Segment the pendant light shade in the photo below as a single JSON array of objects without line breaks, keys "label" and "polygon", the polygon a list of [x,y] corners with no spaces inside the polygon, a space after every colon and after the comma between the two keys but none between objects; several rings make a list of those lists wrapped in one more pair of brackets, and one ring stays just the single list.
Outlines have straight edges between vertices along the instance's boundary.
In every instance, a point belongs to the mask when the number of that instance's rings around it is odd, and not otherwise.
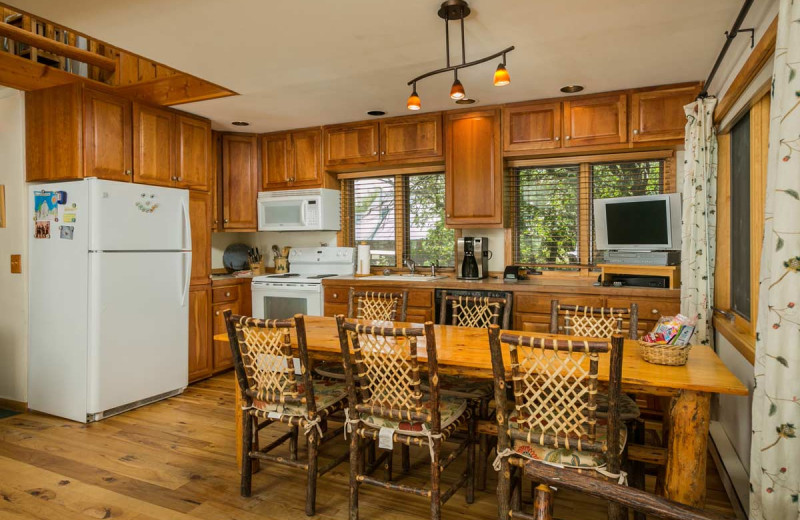
[{"label": "pendant light shade", "polygon": [[416,111],[421,109],[421,102],[420,98],[417,93],[415,86],[412,93],[409,97],[407,103],[407,107],[409,110]]},{"label": "pendant light shade", "polygon": [[451,88],[450,94],[450,98],[455,100],[459,100],[465,98],[465,91],[463,86],[457,76]]},{"label": "pendant light shade", "polygon": [[510,76],[504,64],[502,63],[498,65],[498,66],[494,74],[494,78],[493,82],[494,86],[498,87],[503,86],[510,84]]}]

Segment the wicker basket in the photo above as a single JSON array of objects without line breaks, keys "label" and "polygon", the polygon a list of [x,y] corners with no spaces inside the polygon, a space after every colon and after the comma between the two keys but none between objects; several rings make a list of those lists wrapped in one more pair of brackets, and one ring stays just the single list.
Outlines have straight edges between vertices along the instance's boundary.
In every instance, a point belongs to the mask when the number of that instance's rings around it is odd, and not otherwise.
[{"label": "wicker basket", "polygon": [[692,345],[681,346],[665,344],[656,344],[643,341],[639,341],[641,357],[647,362],[660,365],[681,366],[686,364]]}]

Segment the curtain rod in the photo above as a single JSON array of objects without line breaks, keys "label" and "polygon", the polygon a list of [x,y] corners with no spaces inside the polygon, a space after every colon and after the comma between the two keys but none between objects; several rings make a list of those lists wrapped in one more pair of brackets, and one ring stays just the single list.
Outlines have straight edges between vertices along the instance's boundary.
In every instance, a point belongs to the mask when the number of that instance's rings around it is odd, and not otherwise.
[{"label": "curtain rod", "polygon": [[733,39],[737,36],[739,32],[751,32],[751,47],[754,29],[741,29],[741,26],[754,0],[745,0],[745,1],[730,31],[725,32],[726,40],[707,79],[703,85],[703,91],[698,95],[698,99],[704,98],[708,96],[708,88],[714,78],[716,73],[728,50]]}]

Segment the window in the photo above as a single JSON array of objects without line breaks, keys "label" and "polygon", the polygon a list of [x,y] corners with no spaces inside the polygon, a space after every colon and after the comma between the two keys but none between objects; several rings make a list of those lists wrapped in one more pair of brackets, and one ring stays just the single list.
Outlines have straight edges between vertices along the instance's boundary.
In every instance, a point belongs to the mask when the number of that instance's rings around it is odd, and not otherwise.
[{"label": "window", "polygon": [[453,267],[455,231],[445,228],[444,209],[444,175],[440,173],[399,175],[349,179],[343,181],[343,217],[344,243],[352,246],[364,242],[371,245],[371,265],[381,267],[402,267],[405,258],[413,258],[418,265],[429,265],[434,262],[443,267]]},{"label": "window", "polygon": [[730,193],[731,217],[730,230],[731,310],[749,321],[751,314],[750,273],[750,131],[750,117],[748,112],[732,128],[730,134]]},{"label": "window", "polygon": [[[513,230],[513,261],[518,264],[549,266],[572,266],[576,269],[594,265],[598,256],[594,248],[592,199],[665,193],[673,190],[665,171],[668,162],[665,158],[608,162],[581,162],[578,157],[574,163],[554,166],[523,165],[511,168],[509,176]],[[542,159],[529,162],[542,163]]]}]

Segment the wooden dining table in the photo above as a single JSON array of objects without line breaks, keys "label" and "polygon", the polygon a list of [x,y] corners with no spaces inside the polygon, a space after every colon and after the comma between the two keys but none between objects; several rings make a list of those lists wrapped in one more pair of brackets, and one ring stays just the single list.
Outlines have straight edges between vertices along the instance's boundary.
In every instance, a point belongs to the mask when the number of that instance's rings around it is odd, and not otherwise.
[{"label": "wooden dining table", "polygon": [[[748,389],[727,368],[713,350],[707,346],[693,346],[685,366],[665,366],[648,363],[640,356],[638,342],[626,339],[624,346],[621,389],[628,394],[645,394],[670,398],[664,420],[668,424],[665,447],[629,446],[629,458],[665,464],[663,478],[663,493],[665,497],[692,506],[703,507],[706,491],[707,442],[709,430],[711,394],[748,395]],[[439,372],[493,380],[487,330],[436,324],[435,331]],[[306,316],[305,321],[309,355],[314,359],[341,361],[341,351],[335,318],[329,317],[316,317]],[[609,366],[609,354],[601,354],[598,379],[602,382],[608,380]],[[494,423],[479,424],[479,431],[489,432],[496,431]],[[240,397],[237,384],[237,431],[241,426],[238,419],[241,412]],[[418,359],[424,364],[427,358],[424,346],[418,349]],[[214,341],[228,342],[227,334],[214,335]],[[414,327],[422,324],[394,323],[394,327]],[[508,354],[503,352],[508,375],[511,369]],[[237,453],[240,453],[241,435],[237,435]]]}]

